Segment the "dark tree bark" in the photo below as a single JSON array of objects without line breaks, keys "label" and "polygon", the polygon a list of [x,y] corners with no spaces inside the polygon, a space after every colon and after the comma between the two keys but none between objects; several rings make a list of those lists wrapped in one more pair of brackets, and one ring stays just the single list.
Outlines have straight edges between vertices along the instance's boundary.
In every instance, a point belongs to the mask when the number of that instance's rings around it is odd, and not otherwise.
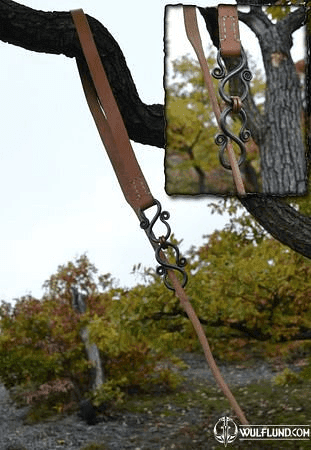
[{"label": "dark tree bark", "polygon": [[[134,141],[163,148],[165,131],[164,112],[164,105],[145,105],[140,99],[122,53],[118,45],[106,28],[95,19],[88,17],[108,77],[125,122],[130,138]],[[0,40],[32,51],[59,54],[63,54],[69,57],[81,56],[81,52],[74,26],[69,12],[41,12],[18,4],[10,0],[0,0]],[[240,200],[249,211],[269,233],[281,242],[311,259],[311,218],[304,216],[281,200],[273,197],[261,197],[252,195]]]},{"label": "dark tree bark", "polygon": [[[303,6],[275,24],[271,22],[261,7],[252,7],[249,13],[240,13],[239,17],[257,36],[262,52],[266,76],[266,91],[265,110],[260,125],[254,114],[254,110],[248,112],[251,121],[256,120],[257,124],[251,123],[251,129],[255,131],[255,140],[260,150],[262,180],[264,193],[268,193],[281,195],[296,194],[300,195],[306,193],[306,180],[307,176],[305,151],[301,128],[302,97],[299,79],[290,52],[292,45],[292,33],[303,25],[305,21],[306,12]],[[260,115],[258,110],[256,116]]]}]

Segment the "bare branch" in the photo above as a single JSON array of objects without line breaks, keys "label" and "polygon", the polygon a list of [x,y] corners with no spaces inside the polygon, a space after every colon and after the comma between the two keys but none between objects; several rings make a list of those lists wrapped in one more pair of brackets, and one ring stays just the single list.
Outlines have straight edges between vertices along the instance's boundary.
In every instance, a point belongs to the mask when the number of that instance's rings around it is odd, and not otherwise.
[{"label": "bare branch", "polygon": [[303,26],[306,22],[306,11],[307,11],[305,7],[301,7],[289,14],[283,19],[276,24],[289,35],[290,35],[297,30]]}]

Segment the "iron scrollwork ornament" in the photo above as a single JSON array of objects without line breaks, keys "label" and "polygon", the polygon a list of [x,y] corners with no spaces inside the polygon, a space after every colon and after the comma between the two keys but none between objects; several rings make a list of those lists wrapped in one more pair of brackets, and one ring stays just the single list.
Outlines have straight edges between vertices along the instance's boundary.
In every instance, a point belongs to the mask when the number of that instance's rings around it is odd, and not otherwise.
[{"label": "iron scrollwork ornament", "polygon": [[[145,230],[147,236],[155,251],[155,257],[160,266],[157,267],[156,271],[158,275],[162,276],[165,286],[169,289],[175,291],[174,287],[168,282],[168,270],[177,270],[183,277],[181,284],[183,288],[186,285],[188,278],[187,274],[184,269],[184,267],[187,263],[186,259],[180,256],[180,251],[176,245],[168,241],[171,234],[171,230],[170,226],[167,222],[170,216],[169,211],[162,211],[162,207],[159,201],[155,199],[154,203],[157,207],[157,211],[150,222],[143,211],[139,211],[140,221],[140,227]],[[158,218],[166,226],[166,234],[157,238],[152,230]],[[175,261],[175,265],[168,262],[167,258],[161,257],[161,253],[165,255],[165,251],[169,249],[173,250]]]},{"label": "iron scrollwork ornament", "polygon": [[[226,68],[221,57],[220,50],[217,55],[217,62],[219,66],[215,68],[212,72],[213,77],[217,79],[222,80],[219,85],[219,94],[226,104],[226,108],[222,112],[220,118],[220,127],[223,133],[219,134],[214,138],[217,145],[221,146],[219,153],[219,158],[222,165],[227,169],[231,170],[231,166],[226,160],[224,155],[229,139],[235,142],[240,148],[241,153],[238,162],[239,166],[245,162],[246,156],[246,149],[244,143],[248,141],[251,136],[250,132],[246,127],[247,117],[243,106],[243,102],[247,97],[249,90],[248,83],[252,80],[252,75],[250,71],[247,67],[247,60],[246,55],[243,49],[241,49],[241,57],[239,64],[231,71],[227,73]],[[237,114],[242,118],[242,124],[239,136],[237,136],[230,131],[227,126],[227,118],[230,113]],[[238,77],[241,82],[242,92],[240,96],[229,96],[225,91],[225,86],[233,77]]]}]

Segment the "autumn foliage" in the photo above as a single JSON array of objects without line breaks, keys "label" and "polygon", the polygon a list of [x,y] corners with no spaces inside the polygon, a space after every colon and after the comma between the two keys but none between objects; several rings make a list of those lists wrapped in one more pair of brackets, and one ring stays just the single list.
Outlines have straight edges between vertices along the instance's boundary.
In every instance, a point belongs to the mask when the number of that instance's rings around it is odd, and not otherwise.
[{"label": "autumn foliage", "polygon": [[[155,386],[171,390],[178,384],[178,378],[170,369],[177,360],[171,355],[178,350],[198,350],[199,346],[192,326],[174,294],[166,289],[154,269],[144,269],[141,274],[143,282],[130,289],[116,287],[110,274],[100,275],[84,254],[75,261],[59,267],[57,272],[45,284],[46,292],[40,301],[29,296],[19,299],[14,307],[3,302],[0,309],[0,366],[1,380],[9,389],[18,385],[29,402],[35,402],[54,395],[58,403],[68,394],[77,391],[82,395],[90,393],[90,367],[80,335],[80,330],[87,326],[90,338],[99,347],[105,374],[105,383],[92,396],[95,405],[120,400],[129,392],[150,391]],[[221,213],[225,210],[231,214],[231,220],[225,228],[208,236],[200,247],[190,249],[187,254],[189,279],[187,292],[205,330],[215,356],[219,358],[244,358],[256,349],[264,357],[269,353],[296,350],[303,346],[307,350],[311,337],[311,266],[309,260],[283,246],[271,238],[246,214],[242,214],[236,202],[232,201],[223,206],[214,204],[212,212]],[[71,306],[71,286],[86,294],[87,312],[78,314]],[[133,269],[139,273],[140,265]]]},{"label": "autumn foliage", "polygon": [[[97,270],[84,254],[75,261],[59,267],[58,272],[45,283],[47,292],[40,301],[30,296],[21,298],[14,307],[2,301],[0,312],[1,323],[0,354],[1,380],[7,388],[19,386],[22,390],[22,394],[30,404],[58,393],[78,393],[78,399],[90,390],[90,364],[87,360],[84,347],[79,334],[81,329],[87,326],[92,340],[100,349],[107,382],[95,395],[94,402],[98,403],[122,399],[121,385],[124,391],[135,385],[142,390],[159,383],[167,388],[174,387],[177,378],[164,368],[157,368],[158,361],[167,353],[152,345],[140,330],[136,314],[130,310],[138,303],[128,303],[127,291],[120,289],[112,289],[108,275],[96,277]],[[77,287],[79,291],[87,293],[87,310],[85,314],[79,314],[71,307],[71,286]]]}]

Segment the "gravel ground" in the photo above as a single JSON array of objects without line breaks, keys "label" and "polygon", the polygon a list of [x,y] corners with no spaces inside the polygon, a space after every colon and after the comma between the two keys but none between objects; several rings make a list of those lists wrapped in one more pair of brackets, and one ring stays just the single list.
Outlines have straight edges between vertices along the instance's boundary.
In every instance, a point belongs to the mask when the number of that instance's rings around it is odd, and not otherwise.
[{"label": "gravel ground", "polygon": [[[125,449],[140,450],[167,450],[173,448],[181,448],[172,443],[172,436],[182,428],[196,423],[198,419],[198,412],[194,408],[186,411],[175,407],[177,415],[162,418],[154,417],[148,413],[144,414],[124,413],[93,426],[88,426],[75,415],[69,416],[35,425],[26,425],[22,422],[28,408],[17,409],[11,401],[5,388],[0,385],[0,450],[54,450],[59,449],[78,450],[91,442],[106,442],[108,450],[121,450]],[[276,374],[270,364],[259,362],[248,368],[238,365],[221,365],[220,369],[229,386],[244,385],[262,380],[269,380]],[[184,354],[183,359],[190,367],[182,372],[188,382],[204,380],[215,384],[211,373],[207,366],[203,356],[190,354]],[[198,447],[194,444],[194,448]]]}]

